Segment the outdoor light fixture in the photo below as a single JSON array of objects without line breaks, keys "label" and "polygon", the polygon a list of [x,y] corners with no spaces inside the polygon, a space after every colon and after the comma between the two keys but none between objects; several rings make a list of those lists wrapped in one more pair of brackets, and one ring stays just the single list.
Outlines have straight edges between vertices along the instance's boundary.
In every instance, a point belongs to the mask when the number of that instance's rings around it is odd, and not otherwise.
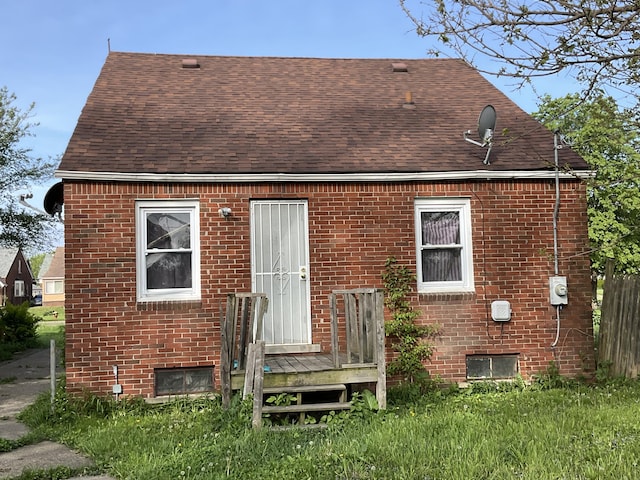
[{"label": "outdoor light fixture", "polygon": [[231,217],[232,212],[231,208],[227,207],[223,207],[218,210],[218,213],[224,218],[228,218],[230,215]]}]

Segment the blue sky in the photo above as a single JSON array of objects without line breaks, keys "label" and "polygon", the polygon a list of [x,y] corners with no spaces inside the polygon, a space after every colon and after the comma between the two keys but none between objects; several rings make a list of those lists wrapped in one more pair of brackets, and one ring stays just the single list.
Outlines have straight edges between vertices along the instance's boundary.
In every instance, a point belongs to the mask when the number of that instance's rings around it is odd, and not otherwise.
[{"label": "blue sky", "polygon": [[[31,132],[35,135],[26,142],[36,156],[55,157],[63,153],[85,101],[90,92],[108,53],[108,38],[113,51],[213,55],[330,57],[347,58],[425,58],[430,46],[427,39],[418,38],[396,0],[234,0],[22,0],[2,3],[3,22],[0,31],[0,86],[5,86],[18,97],[17,105],[24,109],[35,102],[33,121],[40,124]],[[536,96],[530,91],[514,91],[513,80],[488,77],[490,81],[528,112],[536,109]],[[555,80],[546,80],[546,85],[538,82],[538,91],[556,96],[576,90]],[[34,190],[34,204],[38,203],[46,188]]]}]

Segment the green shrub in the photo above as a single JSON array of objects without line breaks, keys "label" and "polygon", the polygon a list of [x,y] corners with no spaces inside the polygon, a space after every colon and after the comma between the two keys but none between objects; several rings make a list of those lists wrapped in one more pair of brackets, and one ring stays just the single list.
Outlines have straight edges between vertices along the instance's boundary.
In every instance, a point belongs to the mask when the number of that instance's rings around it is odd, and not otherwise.
[{"label": "green shrub", "polygon": [[9,303],[0,309],[0,343],[7,344],[12,344],[29,342],[36,339],[36,328],[39,318],[33,315],[29,311],[29,304],[26,302],[20,305],[13,305]]}]

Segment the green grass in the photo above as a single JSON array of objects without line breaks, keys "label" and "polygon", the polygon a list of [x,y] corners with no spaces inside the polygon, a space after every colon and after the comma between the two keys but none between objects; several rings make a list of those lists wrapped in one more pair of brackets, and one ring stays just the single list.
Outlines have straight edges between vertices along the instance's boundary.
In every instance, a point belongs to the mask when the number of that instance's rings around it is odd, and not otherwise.
[{"label": "green grass", "polygon": [[37,336],[39,344],[44,348],[48,348],[51,339],[55,339],[58,346],[62,346],[64,342],[64,326],[56,325],[49,325],[45,322],[38,323],[37,332]]},{"label": "green grass", "polygon": [[49,348],[51,339],[55,340],[58,349],[64,349],[64,326],[56,325],[49,325],[45,322],[38,322],[36,333],[36,338],[27,340],[19,343],[0,343],[0,361],[4,361],[11,360],[15,354],[33,348]]},{"label": "green grass", "polygon": [[479,393],[434,393],[415,403],[393,406],[383,413],[366,412],[333,422],[327,429],[275,431],[267,429],[258,431],[250,428],[250,410],[246,404],[238,403],[229,411],[222,410],[218,399],[183,401],[159,407],[148,407],[140,403],[112,402],[91,397],[77,404],[62,397],[58,399],[56,417],[50,417],[48,400],[45,396],[22,416],[40,435],[66,442],[92,457],[101,469],[118,478],[153,479],[396,479],[640,479],[640,424],[637,413],[640,406],[640,384],[633,383],[600,386],[575,386],[558,389],[517,388],[507,392]]},{"label": "green grass", "polygon": [[65,306],[38,306],[36,307],[31,307],[29,310],[30,313],[41,318],[45,321],[65,321]]}]

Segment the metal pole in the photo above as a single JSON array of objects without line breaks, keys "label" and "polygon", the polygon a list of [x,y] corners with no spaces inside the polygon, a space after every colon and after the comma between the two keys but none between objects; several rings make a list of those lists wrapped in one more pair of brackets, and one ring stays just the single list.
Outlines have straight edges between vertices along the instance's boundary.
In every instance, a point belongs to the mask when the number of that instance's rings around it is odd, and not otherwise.
[{"label": "metal pole", "polygon": [[[558,151],[560,147],[558,140],[558,132],[554,132],[554,153],[555,175],[555,194],[556,196],[553,217],[553,232],[554,254],[554,273],[557,277],[559,273],[558,244],[558,218],[560,207],[560,196],[559,173],[559,168]],[[561,320],[560,316],[561,306],[557,305],[556,308],[556,337],[550,348],[555,348],[559,340],[560,332],[560,326]]]},{"label": "metal pole", "polygon": [[555,193],[556,197],[553,218],[553,230],[554,252],[554,271],[555,275],[559,275],[558,248],[558,218],[560,206],[559,170],[558,151],[560,147],[558,143],[558,135],[557,131],[554,135],[554,152],[555,174]]},{"label": "metal pole", "polygon": [[55,339],[50,339],[50,382],[51,400],[50,398],[51,406],[51,412],[53,413],[54,409],[54,405],[56,385],[56,351],[55,353],[56,346]]}]

